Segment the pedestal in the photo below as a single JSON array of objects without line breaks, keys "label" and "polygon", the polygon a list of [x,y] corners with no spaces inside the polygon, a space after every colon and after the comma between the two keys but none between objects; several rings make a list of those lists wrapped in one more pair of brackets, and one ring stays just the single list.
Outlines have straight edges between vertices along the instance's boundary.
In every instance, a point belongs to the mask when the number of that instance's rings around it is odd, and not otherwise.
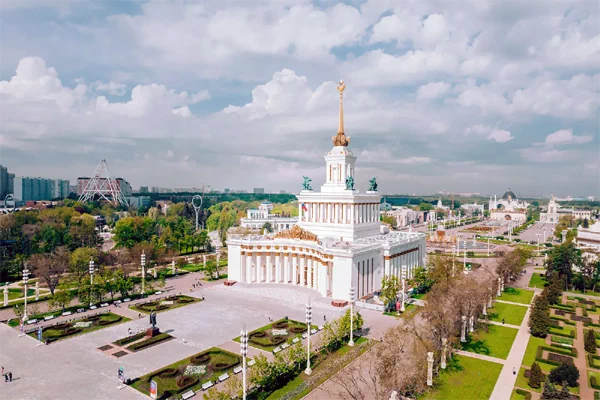
[{"label": "pedestal", "polygon": [[156,328],[148,328],[146,332],[146,337],[151,338],[160,334],[160,332],[159,328],[155,327]]}]

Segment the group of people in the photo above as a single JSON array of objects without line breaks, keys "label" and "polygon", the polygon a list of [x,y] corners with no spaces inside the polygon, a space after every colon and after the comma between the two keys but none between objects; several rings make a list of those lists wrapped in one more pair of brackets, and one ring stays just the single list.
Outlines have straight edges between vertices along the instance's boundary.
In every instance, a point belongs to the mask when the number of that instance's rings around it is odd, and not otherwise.
[{"label": "group of people", "polygon": [[3,365],[1,369],[1,374],[4,376],[5,382],[12,382],[12,372],[5,373]]}]

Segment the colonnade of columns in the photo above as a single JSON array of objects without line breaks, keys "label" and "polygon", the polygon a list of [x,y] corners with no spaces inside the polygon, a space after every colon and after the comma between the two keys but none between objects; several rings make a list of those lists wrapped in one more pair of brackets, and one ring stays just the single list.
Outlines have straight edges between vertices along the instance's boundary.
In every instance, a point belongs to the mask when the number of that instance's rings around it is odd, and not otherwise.
[{"label": "colonnade of columns", "polygon": [[345,223],[354,224],[367,223],[379,221],[379,203],[352,203],[330,202],[305,202],[303,206],[307,208],[307,211],[303,211],[302,204],[299,205],[299,209],[300,221],[305,222],[332,223]]},{"label": "colonnade of columns", "polygon": [[325,297],[331,289],[332,263],[312,255],[292,252],[270,251],[246,251],[241,252],[241,281],[247,283],[280,283],[297,285],[317,290]]},{"label": "colonnade of columns", "polygon": [[396,278],[401,279],[402,269],[403,264],[407,266],[407,278],[410,279],[413,275],[413,270],[421,265],[421,261],[419,255],[419,248],[415,248],[390,256],[384,256],[384,272],[386,276],[392,275],[398,277]]}]

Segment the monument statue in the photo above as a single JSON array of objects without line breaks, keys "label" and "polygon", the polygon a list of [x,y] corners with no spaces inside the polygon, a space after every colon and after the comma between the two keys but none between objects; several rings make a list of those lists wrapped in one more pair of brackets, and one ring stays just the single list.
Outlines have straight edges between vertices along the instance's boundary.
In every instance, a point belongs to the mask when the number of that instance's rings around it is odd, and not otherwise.
[{"label": "monument statue", "polygon": [[152,329],[155,329],[156,323],[156,312],[152,311],[149,316],[150,324],[152,325]]},{"label": "monument statue", "polygon": [[369,190],[370,191],[374,191],[375,193],[378,189],[378,185],[376,181],[376,179],[378,178],[374,177],[373,178],[369,180],[370,185]]},{"label": "monument statue", "polygon": [[310,184],[312,181],[311,179],[305,176],[303,176],[304,181],[303,184],[303,190],[313,190]]},{"label": "monument statue", "polygon": [[346,189],[349,190],[354,190],[354,179],[352,176],[348,176],[346,179]]}]

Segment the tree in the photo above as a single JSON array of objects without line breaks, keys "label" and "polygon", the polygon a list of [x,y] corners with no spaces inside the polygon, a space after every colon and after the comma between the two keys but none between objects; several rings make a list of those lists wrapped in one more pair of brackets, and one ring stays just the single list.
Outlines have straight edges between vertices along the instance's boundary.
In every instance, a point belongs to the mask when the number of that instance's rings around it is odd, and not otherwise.
[{"label": "tree", "polygon": [[563,279],[559,278],[558,274],[553,274],[550,280],[550,284],[545,288],[543,292],[545,295],[547,302],[552,305],[560,303],[562,294],[562,289],[564,285]]},{"label": "tree", "polygon": [[55,309],[60,309],[64,312],[66,307],[72,302],[73,296],[70,290],[65,286],[59,286],[57,291],[54,296],[49,300],[49,304],[50,308]]},{"label": "tree", "polygon": [[565,382],[571,387],[578,387],[579,371],[573,364],[566,363],[562,363],[561,365],[553,369],[550,373],[548,379],[553,383],[561,383]]},{"label": "tree", "polygon": [[549,331],[550,325],[550,315],[548,309],[548,301],[545,295],[541,295],[536,297],[530,317],[528,324],[532,335],[538,337],[546,337]]},{"label": "tree", "polygon": [[111,301],[114,301],[114,296],[118,291],[117,283],[118,275],[123,273],[115,269],[104,268],[99,275],[104,292],[109,294],[111,298]]},{"label": "tree", "polygon": [[383,222],[390,225],[393,229],[394,228],[397,226],[397,220],[393,216],[383,215],[382,215],[380,219]]},{"label": "tree", "polygon": [[421,202],[419,205],[419,210],[424,211],[429,211],[434,209],[434,207],[431,203]]},{"label": "tree", "polygon": [[262,230],[263,232],[272,233],[273,231],[273,227],[271,223],[267,221],[262,226]]},{"label": "tree", "polygon": [[580,268],[582,264],[581,251],[575,247],[572,241],[553,248],[550,253],[546,264],[547,268],[547,276],[550,276],[554,272],[558,273],[559,277],[564,278],[566,286],[570,282],[573,276],[573,267]]},{"label": "tree", "polygon": [[412,281],[414,285],[419,291],[424,292],[428,291],[434,282],[430,278],[428,273],[426,269],[422,267],[418,267],[413,270],[413,274]]},{"label": "tree", "polygon": [[91,259],[96,263],[98,263],[98,252],[96,249],[87,247],[80,247],[73,251],[70,256],[69,263],[69,272],[75,276],[77,280],[78,286],[83,278],[88,275],[89,271],[89,263]]},{"label": "tree", "polygon": [[588,229],[589,227],[589,222],[587,218],[586,217],[583,221],[582,226],[583,228]]},{"label": "tree", "polygon": [[34,274],[44,280],[50,291],[52,296],[54,296],[54,292],[59,283],[61,277],[66,271],[69,258],[69,253],[66,247],[58,247],[50,254],[34,254],[28,261],[32,268]]},{"label": "tree", "polygon": [[595,355],[596,353],[596,337],[595,332],[592,328],[591,330],[588,330],[585,336],[584,346],[586,351]]},{"label": "tree", "polygon": [[401,289],[401,283],[399,279],[394,275],[388,275],[383,277],[381,284],[381,289],[380,298],[383,302],[386,309],[387,310],[391,302],[397,299],[398,293]]},{"label": "tree", "polygon": [[545,382],[543,392],[541,398],[543,400],[570,400],[570,395],[565,384],[560,392],[556,389],[553,383],[547,378]]},{"label": "tree", "polygon": [[540,367],[539,366],[536,362],[534,362],[530,370],[530,377],[528,383],[530,387],[535,388],[539,388],[541,387],[541,383],[543,379],[543,374]]}]

